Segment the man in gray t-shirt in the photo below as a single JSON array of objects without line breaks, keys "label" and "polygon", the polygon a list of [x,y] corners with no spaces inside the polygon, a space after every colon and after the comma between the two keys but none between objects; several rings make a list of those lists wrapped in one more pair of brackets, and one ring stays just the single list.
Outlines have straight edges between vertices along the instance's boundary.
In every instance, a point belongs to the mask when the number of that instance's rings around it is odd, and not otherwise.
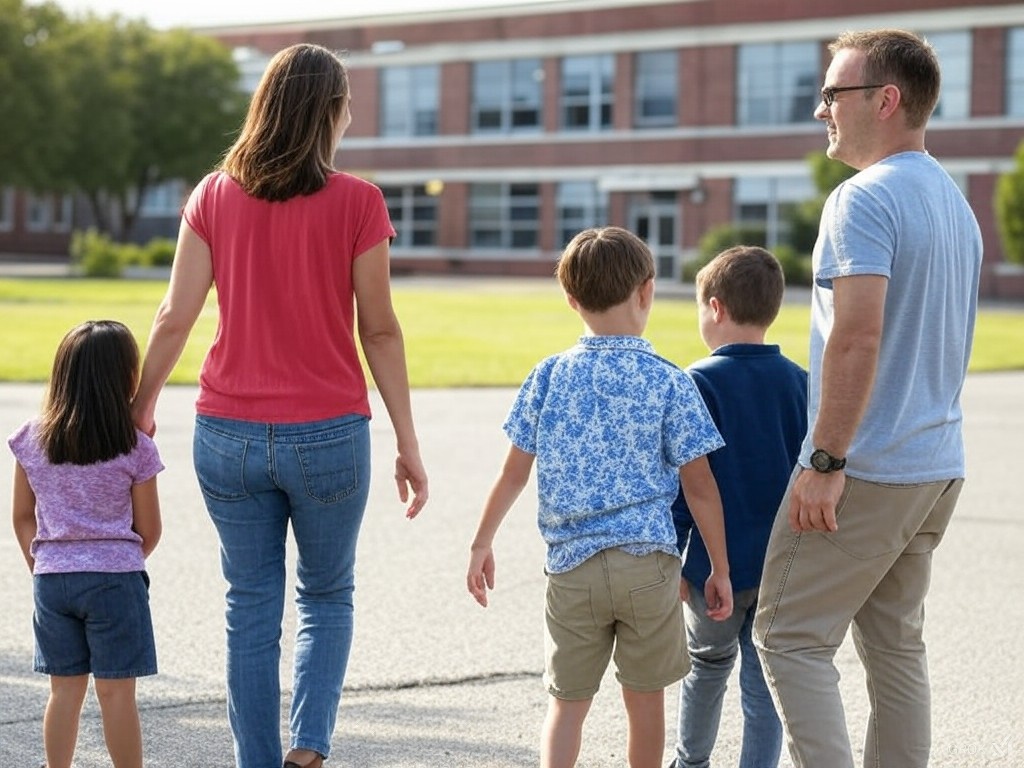
[{"label": "man in gray t-shirt", "polygon": [[815,117],[827,123],[829,156],[861,171],[832,192],[825,205],[815,249],[810,351],[809,430],[769,543],[754,629],[756,642],[787,731],[790,752],[797,768],[852,768],[853,762],[833,658],[851,623],[872,696],[864,764],[926,768],[930,749],[929,687],[922,630],[931,559],[955,506],[965,476],[960,397],[972,343],[982,251],[979,225],[959,189],[924,147],[925,126],[939,93],[939,64],[929,43],[897,29],[845,33],[829,46],[833,55]]}]

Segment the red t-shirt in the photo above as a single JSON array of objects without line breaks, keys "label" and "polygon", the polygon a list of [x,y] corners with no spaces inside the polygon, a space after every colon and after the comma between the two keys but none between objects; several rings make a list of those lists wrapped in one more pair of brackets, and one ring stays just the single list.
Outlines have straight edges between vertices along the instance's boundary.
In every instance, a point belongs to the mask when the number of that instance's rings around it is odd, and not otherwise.
[{"label": "red t-shirt", "polygon": [[332,174],[324,188],[314,194],[274,203],[249,197],[226,173],[218,171],[206,176],[193,191],[184,209],[184,220],[210,248],[219,309],[217,332],[200,372],[197,412],[221,418],[278,423],[314,421],[351,414],[369,415],[367,388],[355,343],[352,269],[355,258],[395,234],[380,190],[371,183],[344,173]]}]

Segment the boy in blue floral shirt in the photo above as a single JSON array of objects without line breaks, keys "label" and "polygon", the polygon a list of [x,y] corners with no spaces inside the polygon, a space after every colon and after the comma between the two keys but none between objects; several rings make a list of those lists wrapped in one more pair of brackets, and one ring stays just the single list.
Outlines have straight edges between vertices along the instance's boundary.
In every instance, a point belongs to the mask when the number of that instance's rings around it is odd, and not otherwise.
[{"label": "boy in blue floral shirt", "polygon": [[690,376],[658,355],[643,337],[654,296],[654,262],[647,245],[627,230],[611,227],[581,231],[566,247],[556,270],[570,306],[581,316],[587,332],[573,348],[540,362],[523,384],[504,426],[511,443],[505,464],[488,497],[471,550],[466,586],[483,607],[494,581],[493,539],[504,517],[527,483],[535,458],[538,471],[538,525],[547,544],[546,651],[545,681],[550,695],[541,744],[541,768],[573,767],[579,752],[583,722],[613,653],[629,724],[628,751],[630,768],[659,768],[664,749],[664,688],[684,676],[689,666],[682,630],[679,558],[670,507],[681,484],[711,558],[712,571],[704,586],[709,616],[725,620],[733,609],[720,497],[706,455],[724,444]]}]

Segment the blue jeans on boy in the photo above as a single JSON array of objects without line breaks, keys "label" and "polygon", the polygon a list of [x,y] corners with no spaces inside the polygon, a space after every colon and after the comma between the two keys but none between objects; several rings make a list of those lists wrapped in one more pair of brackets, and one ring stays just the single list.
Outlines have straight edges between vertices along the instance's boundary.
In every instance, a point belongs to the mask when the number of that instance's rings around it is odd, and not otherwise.
[{"label": "blue jeans on boy", "polygon": [[280,642],[286,579],[285,561],[287,530],[290,521],[297,548],[296,581],[297,626],[294,661],[294,685],[290,721],[290,747],[329,753],[352,638],[355,549],[368,493],[370,476],[369,426],[366,416],[349,416],[309,423],[271,424],[222,419],[198,415],[193,446],[195,469],[206,505],[220,538],[222,571],[227,582],[226,607],[228,710],[238,768],[280,768],[283,754],[280,739]]},{"label": "blue jeans on boy", "polygon": [[690,597],[684,609],[688,650],[691,660],[691,670],[681,683],[676,768],[708,768],[718,732],[724,695],[738,653],[740,657],[740,695],[744,726],[739,768],[777,768],[782,746],[782,726],[763,675],[751,634],[757,603],[758,589],[743,590],[734,594],[734,611],[729,619],[720,622],[708,618],[702,586],[689,582]]}]

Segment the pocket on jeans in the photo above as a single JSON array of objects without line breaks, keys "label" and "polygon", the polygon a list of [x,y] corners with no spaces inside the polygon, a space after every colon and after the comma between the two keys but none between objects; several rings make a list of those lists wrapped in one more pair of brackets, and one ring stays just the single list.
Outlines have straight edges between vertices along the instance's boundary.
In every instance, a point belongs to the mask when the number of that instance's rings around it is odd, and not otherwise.
[{"label": "pocket on jeans", "polygon": [[197,424],[194,439],[193,454],[195,470],[200,487],[205,496],[224,501],[236,501],[247,497],[243,474],[247,445],[247,441],[212,431]]},{"label": "pocket on jeans", "polygon": [[355,440],[350,435],[328,440],[294,446],[302,473],[307,494],[311,498],[325,504],[335,503],[347,497],[358,489],[360,480],[357,468]]}]

